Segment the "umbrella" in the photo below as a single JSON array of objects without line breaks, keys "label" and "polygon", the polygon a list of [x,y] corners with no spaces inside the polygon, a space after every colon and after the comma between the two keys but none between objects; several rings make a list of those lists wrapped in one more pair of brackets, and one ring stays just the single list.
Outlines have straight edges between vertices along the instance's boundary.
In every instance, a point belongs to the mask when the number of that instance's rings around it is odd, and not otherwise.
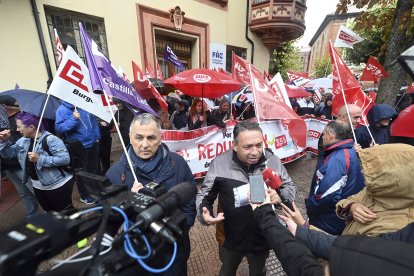
[{"label": "umbrella", "polygon": [[292,85],[285,85],[287,93],[289,98],[299,98],[308,97],[312,95],[306,91],[303,87]]},{"label": "umbrella", "polygon": [[240,105],[245,102],[252,102],[254,101],[253,96],[253,94],[250,88],[251,87],[245,86],[247,87],[243,87],[240,92],[237,93],[233,98],[231,102],[233,103],[231,104],[236,104]]},{"label": "umbrella", "polygon": [[230,92],[240,89],[240,83],[236,81],[230,76],[214,71],[207,69],[191,69],[179,73],[168,79],[164,81],[164,84],[172,86],[178,89],[187,95],[195,97],[208,98],[218,98]]},{"label": "umbrella", "polygon": [[410,137],[414,138],[414,105],[409,105],[406,109],[402,110],[391,126],[391,136],[395,136]]},{"label": "umbrella", "polygon": [[[34,115],[40,117],[44,104],[48,95],[47,93],[44,93],[30,90],[22,89],[7,90],[9,91],[0,92],[0,96],[10,96],[14,98],[18,102],[20,110]],[[43,118],[50,119],[54,120],[57,108],[59,107],[61,103],[59,99],[51,95],[50,95],[45,111]]]},{"label": "umbrella", "polygon": [[332,90],[333,83],[333,79],[329,78],[317,78],[319,79],[314,79],[310,81],[310,82],[306,84],[306,87],[314,87],[331,88]]}]

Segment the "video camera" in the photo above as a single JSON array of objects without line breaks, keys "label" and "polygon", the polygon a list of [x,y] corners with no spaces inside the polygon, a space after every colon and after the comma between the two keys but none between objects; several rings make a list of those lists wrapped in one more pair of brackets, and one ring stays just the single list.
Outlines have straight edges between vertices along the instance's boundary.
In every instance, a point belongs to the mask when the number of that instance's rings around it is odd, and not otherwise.
[{"label": "video camera", "polygon": [[81,210],[72,210],[68,212],[40,214],[26,220],[19,226],[0,234],[0,275],[35,275],[40,262],[50,259],[68,247],[96,233],[95,241],[89,248],[71,260],[66,260],[49,270],[37,275],[116,275],[143,275],[163,272],[169,268],[173,262],[177,251],[177,241],[181,239],[186,222],[186,218],[179,208],[194,198],[196,193],[196,186],[187,182],[176,185],[166,193],[164,188],[159,184],[151,182],[137,193],[130,192],[126,185],[111,185],[107,178],[81,171],[77,173],[77,177],[82,179],[87,185],[89,192],[99,199],[100,205]]}]

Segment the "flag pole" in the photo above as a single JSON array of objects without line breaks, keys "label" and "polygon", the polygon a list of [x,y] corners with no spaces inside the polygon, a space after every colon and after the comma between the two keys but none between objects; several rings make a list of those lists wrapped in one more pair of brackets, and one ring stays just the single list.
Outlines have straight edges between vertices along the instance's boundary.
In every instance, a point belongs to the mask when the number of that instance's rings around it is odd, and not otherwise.
[{"label": "flag pole", "polygon": [[353,127],[351,118],[346,98],[343,87],[342,81],[340,75],[339,69],[337,64],[336,55],[333,51],[334,51],[334,49],[331,41],[329,41],[331,50],[334,60],[334,62],[341,88],[341,92],[343,97],[346,109],[347,114],[351,128],[353,136],[355,143],[357,143],[355,132]]},{"label": "flag pole", "polygon": [[[115,124],[115,127],[120,138],[121,144],[127,160],[128,165],[129,165],[135,182],[139,183],[130,157],[126,149],[126,147],[122,138],[118,124]],[[88,44],[85,40],[84,34],[85,36],[86,34],[80,21],[79,25],[81,30],[81,36],[83,41],[84,47],[84,49],[91,52],[91,48],[90,50]],[[106,102],[107,100],[107,103],[109,98],[103,86],[102,82],[100,78],[97,78],[99,82],[101,88],[104,94]],[[113,111],[109,103],[108,106],[113,120],[116,122],[115,116]],[[97,70],[97,67],[93,58],[91,58],[92,63],[94,68],[87,68],[90,70]]]},{"label": "flag pole", "polygon": [[36,131],[33,145],[32,152],[34,152],[37,140],[37,136],[39,132],[43,116],[44,116],[44,114],[48,101],[50,97],[50,93],[49,95],[46,91],[47,97],[44,104],[39,120],[39,121]]}]

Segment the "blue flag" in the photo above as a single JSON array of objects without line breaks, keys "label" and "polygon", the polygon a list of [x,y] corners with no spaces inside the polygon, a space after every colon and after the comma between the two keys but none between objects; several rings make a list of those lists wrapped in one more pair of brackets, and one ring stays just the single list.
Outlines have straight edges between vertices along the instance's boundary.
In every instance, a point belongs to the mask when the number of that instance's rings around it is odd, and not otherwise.
[{"label": "blue flag", "polygon": [[123,78],[117,71],[98,46],[89,36],[84,29],[81,23],[79,23],[81,35],[83,41],[85,54],[90,76],[93,92],[105,90],[108,95],[115,97],[149,113],[156,115],[156,113],[140,95],[135,90],[128,81]]},{"label": "blue flag", "polygon": [[181,70],[183,70],[185,69],[184,65],[183,65],[175,54],[170,46],[166,45],[165,47],[164,56],[164,60],[166,61],[170,61],[173,65]]}]

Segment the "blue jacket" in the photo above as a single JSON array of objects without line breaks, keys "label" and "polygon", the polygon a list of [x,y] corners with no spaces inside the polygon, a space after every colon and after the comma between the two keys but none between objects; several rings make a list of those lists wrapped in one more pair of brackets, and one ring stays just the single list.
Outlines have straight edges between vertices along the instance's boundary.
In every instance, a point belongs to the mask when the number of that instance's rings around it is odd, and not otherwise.
[{"label": "blue jacket", "polygon": [[[153,179],[135,169],[136,175],[139,182],[145,185],[153,181],[163,185],[167,191],[176,185],[183,182],[188,181],[195,184],[191,170],[185,160],[179,155],[171,151],[162,143],[158,150],[163,150],[163,155],[160,167],[160,171],[156,179]],[[135,181],[134,180],[131,170],[124,153],[118,162],[111,166],[106,175],[112,184],[126,184],[130,189]],[[181,209],[187,218],[187,225],[193,226],[196,214],[195,203],[195,198],[189,202],[181,208]],[[132,147],[128,146],[128,153],[132,155]],[[133,164],[134,168],[135,164]]]},{"label": "blue jacket", "polygon": [[[367,115],[369,125],[369,129],[374,139],[377,144],[385,144],[389,142],[389,138],[390,134],[389,126],[385,127],[377,127],[376,124],[377,123],[384,119],[391,119],[395,118],[398,114],[395,109],[391,106],[387,104],[377,104],[370,109]],[[355,133],[357,141],[360,144],[362,148],[367,148],[371,145],[372,139],[368,131],[366,126],[361,126],[355,130]]]},{"label": "blue jacket", "polygon": [[314,174],[308,198],[306,204],[310,224],[311,224],[331,234],[340,235],[345,227],[345,222],[336,216],[335,209],[336,203],[342,199],[359,192],[364,186],[364,181],[358,157],[353,147],[354,143],[350,138],[333,144],[325,149],[323,153],[324,161],[319,163]]},{"label": "blue jacket", "polygon": [[[62,169],[57,168],[66,165],[70,164],[70,157],[67,149],[62,140],[54,135],[50,135],[47,139],[47,143],[52,156],[42,149],[42,142],[45,136],[51,133],[44,131],[37,141],[36,140],[35,152],[39,154],[39,160],[36,162],[35,167],[39,180],[43,186],[48,186],[57,183],[70,174]],[[18,160],[22,168],[25,177],[23,182],[27,182],[28,176],[26,173],[26,160],[28,151],[32,151],[32,148],[29,149],[31,138],[21,137],[14,145],[9,141],[0,144],[0,152],[3,157],[8,158],[17,157]]]},{"label": "blue jacket", "polygon": [[56,117],[55,128],[57,132],[65,135],[66,139],[70,140],[75,139],[79,140],[82,144],[84,148],[90,148],[98,140],[100,140],[100,132],[98,124],[94,116],[86,111],[79,108],[76,109],[80,114],[80,119],[78,120],[73,117],[74,107],[71,103],[63,102],[59,107],[56,112]]}]

